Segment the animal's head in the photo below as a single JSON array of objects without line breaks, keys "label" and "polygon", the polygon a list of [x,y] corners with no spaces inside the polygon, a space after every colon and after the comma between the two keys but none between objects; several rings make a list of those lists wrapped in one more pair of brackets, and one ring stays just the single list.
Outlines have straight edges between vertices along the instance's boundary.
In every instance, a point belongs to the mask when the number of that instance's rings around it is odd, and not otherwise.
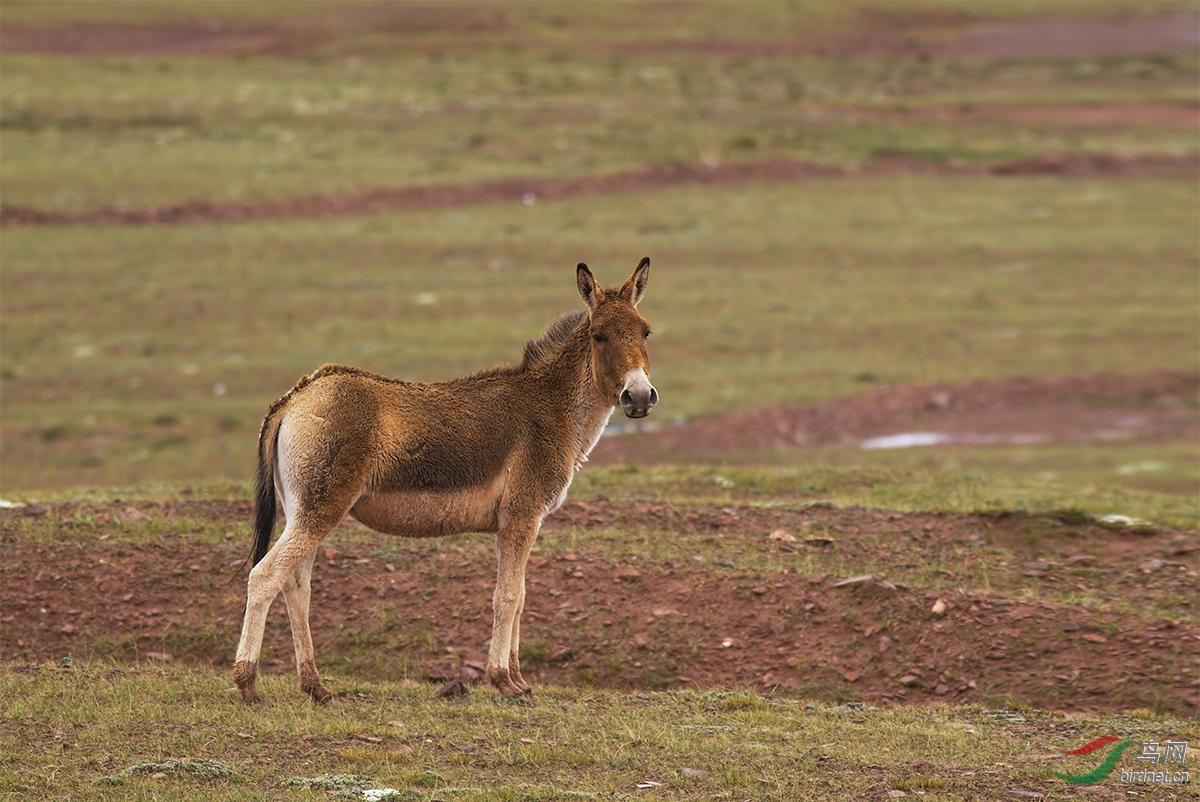
[{"label": "animal's head", "polygon": [[589,308],[593,376],[601,392],[607,396],[631,418],[644,418],[658,402],[658,393],[650,382],[647,340],[650,335],[650,324],[635,310],[645,294],[650,260],[644,257],[631,276],[618,288],[603,289],[596,281],[586,264],[580,263],[577,268],[577,282],[580,293]]}]

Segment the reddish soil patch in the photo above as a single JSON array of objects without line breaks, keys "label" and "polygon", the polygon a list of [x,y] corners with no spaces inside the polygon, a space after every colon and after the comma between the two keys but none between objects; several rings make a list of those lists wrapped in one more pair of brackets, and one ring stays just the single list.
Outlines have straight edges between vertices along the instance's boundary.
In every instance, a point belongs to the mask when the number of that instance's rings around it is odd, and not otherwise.
[{"label": "reddish soil patch", "polygon": [[[581,46],[593,51],[657,53],[679,50],[732,57],[781,57],[810,54],[844,57],[904,57],[950,59],[977,58],[1095,58],[1139,56],[1195,50],[1200,44],[1200,23],[1195,16],[1132,17],[1120,19],[1042,19],[1002,22],[967,22],[957,13],[934,8],[894,10],[883,6],[858,9],[845,33],[800,31],[791,37],[766,39],[674,38],[610,42],[583,37]],[[394,46],[422,46],[421,37],[438,33],[435,47],[470,47],[499,38],[524,46],[536,46],[539,41],[512,29],[504,11],[486,6],[390,4],[375,6],[349,5],[338,15],[287,16],[275,22],[251,25],[211,18],[134,25],[106,23],[36,27],[11,23],[0,29],[0,49],[11,52],[77,55],[216,54],[243,53],[302,55],[324,45],[354,49],[357,38],[369,31],[375,48],[390,37]]]},{"label": "reddish soil patch", "polygon": [[619,49],[640,53],[675,51],[696,52],[735,58],[762,57],[785,57],[809,54],[837,57],[948,59],[1070,59],[1131,57],[1193,51],[1200,45],[1200,21],[1194,16],[1133,17],[1121,19],[1039,19],[1005,22],[968,22],[955,12],[930,7],[895,9],[883,5],[859,9],[854,26],[846,32],[799,33],[792,37],[764,39],[727,38],[641,40],[613,46]]},{"label": "reddish soil patch", "polygon": [[58,225],[136,225],[229,222],[296,217],[323,217],[377,213],[408,208],[441,208],[500,202],[519,202],[528,192],[540,199],[558,199],[691,185],[735,184],[764,180],[799,182],[807,180],[916,174],[947,176],[1020,175],[1046,175],[1070,177],[1158,175],[1193,178],[1200,170],[1200,156],[1151,155],[1130,157],[1107,154],[1049,156],[989,166],[937,164],[915,160],[903,154],[886,154],[877,165],[855,171],[789,159],[732,163],[711,167],[700,163],[655,165],[610,175],[575,178],[516,178],[477,183],[395,188],[374,188],[347,195],[326,194],[257,203],[218,203],[199,201],[142,208],[105,207],[81,212],[56,212],[12,205],[0,205],[0,226]]},{"label": "reddish soil patch", "polygon": [[297,54],[307,52],[330,37],[330,32],[312,24],[242,25],[213,20],[173,23],[156,23],[137,25],[101,24],[34,27],[9,23],[0,30],[0,47],[4,52],[73,55],[115,55],[264,53]]},{"label": "reddish soil patch", "polygon": [[1125,57],[1192,51],[1200,46],[1200,20],[1193,16],[1164,16],[1106,20],[1102,19],[1048,19],[1013,22],[995,22],[970,25],[953,37],[939,38],[924,43],[931,53],[940,58],[1056,58],[1071,59]]},{"label": "reddish soil patch", "polygon": [[[1194,533],[1110,531],[1088,523],[1033,518],[914,514],[812,507],[805,510],[570,502],[547,522],[547,530],[653,532],[683,543],[678,559],[662,560],[588,552],[533,555],[523,630],[530,679],[611,687],[752,686],[827,698],[860,698],[880,703],[1022,701],[1050,708],[1097,711],[1146,706],[1189,715],[1200,702],[1196,657],[1200,626],[1064,601],[1098,592],[1132,610],[1194,608],[1200,560]],[[0,658],[10,662],[54,661],[69,653],[230,666],[244,608],[244,580],[229,580],[247,544],[212,547],[175,534],[149,546],[98,540],[125,505],[105,507],[63,506],[0,512],[5,559],[0,569]],[[314,576],[313,631],[322,660],[338,662],[345,653],[386,677],[411,673],[438,682],[458,675],[477,682],[490,631],[494,560],[484,538],[445,543],[364,536],[356,525],[347,540],[335,533],[323,550]],[[898,577],[928,574],[928,564],[945,564],[941,589],[919,588],[882,576],[846,583],[840,574],[766,570],[765,565],[798,565],[811,554],[811,565],[883,563]],[[247,521],[249,502],[139,505],[142,510],[179,520]],[[269,618],[263,662],[269,671],[291,671],[294,658],[281,601]],[[698,563],[686,545],[704,543],[743,565]],[[990,582],[987,590],[952,589],[985,568]],[[30,527],[60,534],[30,539]],[[780,529],[797,540],[768,538]]]},{"label": "reddish soil patch", "polygon": [[592,464],[674,462],[682,463],[739,451],[762,451],[810,446],[860,446],[864,441],[907,433],[944,433],[946,442],[973,445],[1024,442],[1068,443],[1110,439],[1156,442],[1194,440],[1200,433],[1200,412],[1196,400],[1200,390],[1200,375],[1170,370],[1145,373],[1023,378],[952,384],[891,387],[818,405],[757,408],[654,430],[652,426],[641,426],[637,437],[610,436],[602,439],[590,456]]},{"label": "reddish soil patch", "polygon": [[979,107],[974,110],[979,116],[1026,124],[1053,123],[1093,126],[1162,126],[1200,128],[1200,108],[1193,104],[1149,103],[1145,104],[1023,106],[1007,106],[999,105]]},{"label": "reddish soil patch", "polygon": [[219,55],[235,53],[283,55],[304,55],[349,33],[371,32],[375,36],[411,37],[432,34],[470,35],[505,30],[508,26],[506,14],[500,9],[459,5],[424,6],[390,3],[375,7],[349,5],[338,17],[287,16],[273,23],[252,25],[222,21],[215,17],[199,20],[136,24],[95,23],[43,27],[9,24],[0,29],[0,49],[9,52],[73,55]]}]

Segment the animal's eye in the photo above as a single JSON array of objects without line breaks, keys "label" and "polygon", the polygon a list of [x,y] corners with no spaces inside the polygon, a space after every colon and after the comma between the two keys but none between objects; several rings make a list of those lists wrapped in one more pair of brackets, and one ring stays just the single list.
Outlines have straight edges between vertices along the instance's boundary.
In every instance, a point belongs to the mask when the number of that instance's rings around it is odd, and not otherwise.
[{"label": "animal's eye", "polygon": [[594,341],[598,344],[603,344],[607,342],[607,338],[600,334],[593,334],[592,336]]},{"label": "animal's eye", "polygon": [[648,339],[652,333],[649,329],[643,335],[644,339]]}]

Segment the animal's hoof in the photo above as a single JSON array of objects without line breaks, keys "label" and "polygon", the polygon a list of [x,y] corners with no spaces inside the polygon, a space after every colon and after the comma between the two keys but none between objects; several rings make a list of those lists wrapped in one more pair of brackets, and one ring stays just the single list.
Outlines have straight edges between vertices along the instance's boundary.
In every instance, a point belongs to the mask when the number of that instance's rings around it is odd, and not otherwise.
[{"label": "animal's hoof", "polygon": [[242,700],[245,704],[255,705],[260,704],[261,700],[256,690],[256,663],[251,661],[240,661],[234,664],[233,679],[240,692]]},{"label": "animal's hoof", "polygon": [[322,705],[329,704],[332,700],[332,694],[323,687],[319,686],[313,689],[308,689],[308,693],[315,704]]}]

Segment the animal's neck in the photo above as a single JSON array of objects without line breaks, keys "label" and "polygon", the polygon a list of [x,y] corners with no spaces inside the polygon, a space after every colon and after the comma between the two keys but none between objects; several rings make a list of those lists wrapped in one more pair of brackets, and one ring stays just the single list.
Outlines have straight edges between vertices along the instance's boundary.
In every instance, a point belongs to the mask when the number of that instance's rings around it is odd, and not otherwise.
[{"label": "animal's neck", "polygon": [[580,467],[595,444],[613,412],[615,407],[612,401],[604,395],[596,383],[592,370],[591,347],[588,321],[586,316],[576,328],[554,361],[551,369],[558,379],[569,385],[569,389],[563,395],[563,399],[570,399],[571,407],[568,412],[576,429],[578,447],[575,467]]}]

